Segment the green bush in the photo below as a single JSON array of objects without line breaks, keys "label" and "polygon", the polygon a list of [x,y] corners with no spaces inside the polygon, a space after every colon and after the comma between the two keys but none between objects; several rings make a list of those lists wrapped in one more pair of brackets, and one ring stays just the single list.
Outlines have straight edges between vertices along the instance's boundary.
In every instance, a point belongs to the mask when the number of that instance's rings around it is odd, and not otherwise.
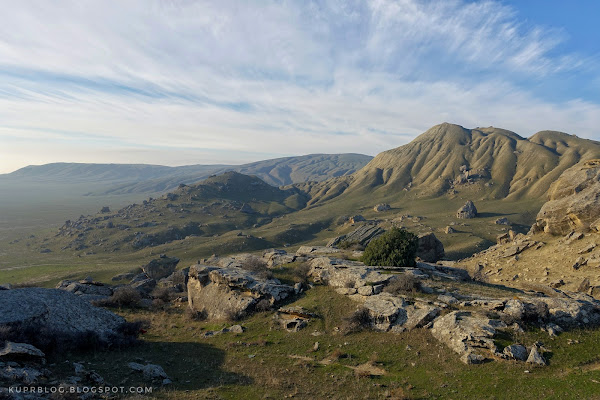
[{"label": "green bush", "polygon": [[362,257],[362,261],[367,265],[374,266],[414,266],[418,244],[418,237],[414,234],[403,229],[393,228],[369,243],[366,248]]}]

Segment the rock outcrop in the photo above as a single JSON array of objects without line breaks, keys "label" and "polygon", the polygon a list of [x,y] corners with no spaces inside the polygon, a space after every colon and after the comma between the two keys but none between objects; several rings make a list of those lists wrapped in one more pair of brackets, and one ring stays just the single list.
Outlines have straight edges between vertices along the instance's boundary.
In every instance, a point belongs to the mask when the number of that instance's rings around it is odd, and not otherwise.
[{"label": "rock outcrop", "polygon": [[436,237],[434,233],[423,234],[418,236],[418,242],[417,257],[424,261],[429,262],[435,262],[441,259],[445,256],[445,252],[444,247],[441,241]]},{"label": "rock outcrop", "polygon": [[382,212],[387,211],[391,209],[390,205],[386,203],[381,203],[374,206],[374,211],[378,212]]},{"label": "rock outcrop", "polygon": [[101,338],[105,338],[116,334],[119,328],[125,321],[122,317],[118,316],[107,310],[95,307],[86,301],[75,295],[66,291],[54,289],[32,288],[0,291],[0,327],[12,328],[26,326],[33,326],[40,330],[53,333],[57,341],[68,340],[74,335],[91,332]]},{"label": "rock outcrop", "polygon": [[274,304],[286,298],[294,293],[294,287],[282,284],[278,279],[266,279],[259,277],[257,273],[247,271],[237,267],[222,268],[211,266],[195,265],[190,267],[188,283],[188,300],[189,306],[192,310],[204,313],[209,319],[235,319],[252,312],[257,304],[263,300],[270,304]]},{"label": "rock outcrop", "polygon": [[58,289],[73,293],[88,301],[94,301],[109,297],[113,294],[113,289],[100,282],[97,282],[91,279],[85,279],[77,281],[65,280],[58,283],[56,287]]},{"label": "rock outcrop", "polygon": [[142,267],[143,272],[149,277],[147,278],[153,279],[157,281],[161,279],[169,276],[175,271],[176,267],[179,262],[179,259],[175,257],[169,257],[165,255],[161,255],[160,258],[154,259],[147,264]]},{"label": "rock outcrop", "polygon": [[477,217],[478,213],[476,208],[474,204],[471,200],[468,200],[465,205],[460,208],[457,212],[457,218],[462,219],[469,219]]},{"label": "rock outcrop", "polygon": [[379,226],[366,224],[359,227],[353,231],[345,235],[342,235],[332,239],[328,242],[327,247],[336,247],[343,246],[346,244],[356,244],[360,246],[365,247],[374,239],[378,237],[386,231]]},{"label": "rock outcrop", "polygon": [[535,225],[532,230],[537,231],[542,229],[546,232],[555,235],[565,235],[572,231],[586,231],[600,224],[600,160],[589,160],[572,167],[563,172],[558,179],[551,186],[549,190],[549,201],[544,204],[537,216]]},{"label": "rock outcrop", "polygon": [[483,362],[485,358],[485,353],[496,353],[496,347],[493,339],[496,334],[496,329],[507,327],[504,323],[498,320],[492,320],[482,315],[465,311],[455,311],[435,320],[431,332],[434,337],[445,344],[461,356],[461,361],[467,364]]}]

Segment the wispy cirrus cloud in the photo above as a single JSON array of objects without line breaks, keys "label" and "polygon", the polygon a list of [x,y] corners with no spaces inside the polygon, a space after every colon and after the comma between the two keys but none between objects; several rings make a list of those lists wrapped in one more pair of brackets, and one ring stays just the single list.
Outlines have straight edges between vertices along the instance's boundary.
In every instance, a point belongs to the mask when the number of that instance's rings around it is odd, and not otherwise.
[{"label": "wispy cirrus cloud", "polygon": [[493,1],[476,2],[399,0],[308,2],[233,2],[139,0],[126,2],[88,1],[30,2],[8,3],[0,21],[0,171],[8,171],[27,164],[57,161],[184,163],[243,162],[276,156],[320,152],[361,152],[373,154],[402,144],[434,124],[447,121],[469,126],[498,125],[526,136],[542,129],[557,129],[597,139],[600,110],[598,99],[581,97],[576,89],[550,99],[540,96],[540,87],[552,84],[552,80],[590,70],[587,56],[558,51],[564,33],[522,23],[514,9]]}]

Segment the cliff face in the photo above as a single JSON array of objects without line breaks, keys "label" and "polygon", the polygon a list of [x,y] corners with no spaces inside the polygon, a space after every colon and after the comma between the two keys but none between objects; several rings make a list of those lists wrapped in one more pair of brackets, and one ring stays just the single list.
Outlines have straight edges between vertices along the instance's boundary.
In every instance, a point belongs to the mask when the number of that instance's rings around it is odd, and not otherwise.
[{"label": "cliff face", "polygon": [[554,235],[564,235],[572,231],[587,231],[591,229],[599,230],[600,224],[600,159],[595,159],[580,163],[566,170],[551,186],[549,190],[549,201],[544,204],[537,216],[534,230],[541,230]]}]

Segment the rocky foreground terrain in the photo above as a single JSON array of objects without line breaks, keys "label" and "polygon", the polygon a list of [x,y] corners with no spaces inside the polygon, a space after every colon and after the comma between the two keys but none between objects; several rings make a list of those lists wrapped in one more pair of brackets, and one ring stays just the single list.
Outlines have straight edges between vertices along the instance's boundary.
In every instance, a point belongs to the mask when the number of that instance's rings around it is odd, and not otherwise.
[{"label": "rocky foreground terrain", "polygon": [[[223,234],[233,228],[261,229],[291,210],[316,207],[315,197],[297,187],[274,188],[257,179],[230,172],[193,187],[182,185],[173,193],[113,212],[107,207],[96,216],[66,222],[56,235],[67,251],[117,251],[120,246],[146,251],[144,265],[102,281],[76,274],[57,283],[54,289],[1,285],[0,294],[0,395],[12,398],[55,398],[48,393],[37,397],[8,393],[6,388],[27,386],[78,388],[95,385],[144,384],[157,388],[157,398],[237,397],[247,389],[256,397],[351,398],[351,393],[363,391],[365,398],[410,398],[462,394],[473,399],[481,382],[469,380],[474,376],[501,380],[488,389],[500,396],[517,391],[500,387],[503,379],[524,383],[515,373],[530,375],[538,393],[590,395],[598,383],[598,337],[600,316],[600,160],[587,159],[567,168],[559,162],[546,176],[562,171],[548,190],[548,197],[528,231],[500,214],[491,223],[499,234],[495,245],[460,261],[447,261],[443,240],[462,235],[470,225],[490,216],[482,211],[477,198],[460,200],[445,228],[435,230],[424,225],[425,217],[404,214],[391,218],[394,206],[382,201],[340,219],[338,230],[319,225],[305,237],[320,231],[320,236],[302,245],[263,249],[274,241],[238,231],[234,238],[254,243],[255,252],[226,252],[181,265],[180,258],[153,253],[161,245]],[[365,248],[392,227],[419,227],[415,266],[369,266],[360,261]],[[444,191],[461,190],[461,185],[486,187],[486,171],[466,166]],[[524,150],[532,143],[569,150],[548,141],[557,135],[544,134],[528,140],[513,138]],[[503,195],[517,197],[529,190],[512,185]],[[186,223],[177,229],[167,224],[172,215]],[[432,365],[446,368],[446,377],[435,376]],[[463,139],[466,131],[450,129],[450,134]],[[207,219],[202,223],[189,222],[190,215]],[[385,353],[364,358],[372,348]],[[318,378],[320,389],[305,383]],[[199,385],[198,370],[208,377]],[[410,183],[403,182],[404,192],[412,192]]]}]

